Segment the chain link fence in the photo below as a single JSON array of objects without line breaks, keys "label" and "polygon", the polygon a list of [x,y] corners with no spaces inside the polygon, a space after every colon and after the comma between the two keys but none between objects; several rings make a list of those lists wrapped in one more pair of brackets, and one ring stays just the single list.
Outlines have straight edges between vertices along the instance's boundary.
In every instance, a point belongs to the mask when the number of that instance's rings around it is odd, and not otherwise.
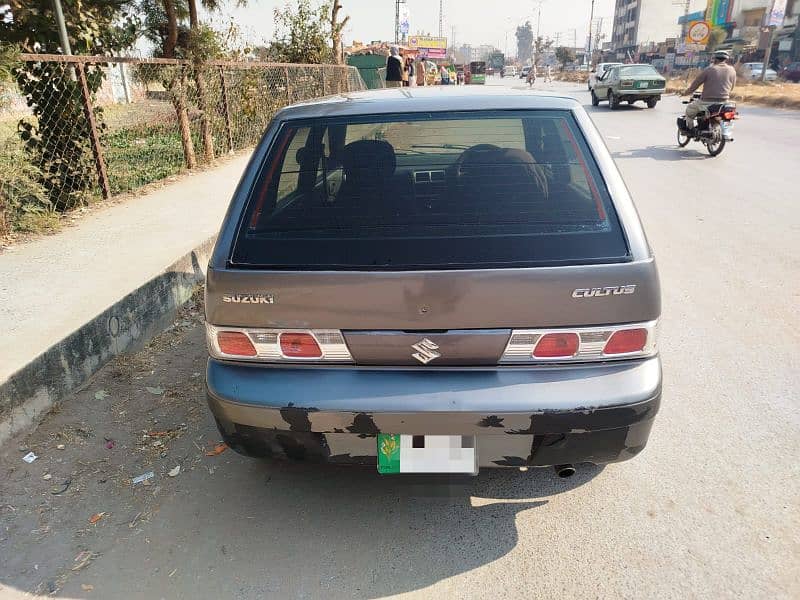
[{"label": "chain link fence", "polygon": [[22,55],[23,66],[15,72],[20,96],[8,100],[18,108],[0,115],[0,214],[22,210],[66,210],[95,198],[107,198],[212,162],[216,158],[254,145],[277,110],[291,103],[327,95],[365,89],[364,81],[354,67],[331,65],[307,65],[217,61],[196,64],[191,61],[49,55]]}]

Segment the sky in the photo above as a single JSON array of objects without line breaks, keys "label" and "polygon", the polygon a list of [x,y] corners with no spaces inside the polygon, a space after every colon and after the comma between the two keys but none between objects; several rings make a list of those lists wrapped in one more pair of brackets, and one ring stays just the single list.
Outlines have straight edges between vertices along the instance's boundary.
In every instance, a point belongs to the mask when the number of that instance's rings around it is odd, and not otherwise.
[{"label": "sky", "polygon": [[[456,44],[491,44],[515,54],[514,32],[517,25],[529,18],[536,32],[540,0],[444,0],[444,29],[446,37],[451,38],[454,27]],[[342,0],[343,14],[351,17],[344,34],[345,43],[357,40],[368,43],[373,40],[394,40],[395,0]],[[588,31],[591,0],[542,0],[541,5],[541,35],[554,38],[560,33],[561,44],[571,45],[575,37],[579,46],[584,44]],[[218,28],[232,19],[238,25],[245,40],[252,45],[270,41],[273,33],[273,9],[284,4],[284,0],[249,0],[249,5],[243,8],[227,8],[212,18]],[[407,0],[411,32],[438,34],[439,0]],[[604,17],[603,29],[609,40],[615,0],[595,0],[595,18]]]}]

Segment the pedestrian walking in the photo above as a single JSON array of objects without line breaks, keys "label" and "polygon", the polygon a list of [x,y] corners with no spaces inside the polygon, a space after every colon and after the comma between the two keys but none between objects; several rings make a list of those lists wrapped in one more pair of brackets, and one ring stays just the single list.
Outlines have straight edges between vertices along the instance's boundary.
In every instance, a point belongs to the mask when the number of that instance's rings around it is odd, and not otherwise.
[{"label": "pedestrian walking", "polygon": [[392,46],[390,49],[390,54],[387,59],[386,72],[386,84],[389,88],[402,86],[403,78],[403,66],[398,46]]},{"label": "pedestrian walking", "polygon": [[441,85],[449,85],[450,83],[450,74],[446,67],[442,65],[440,69]]},{"label": "pedestrian walking", "polygon": [[406,58],[405,65],[405,75],[404,82],[406,86],[412,87],[416,87],[417,82],[415,72],[415,60],[410,56]]}]

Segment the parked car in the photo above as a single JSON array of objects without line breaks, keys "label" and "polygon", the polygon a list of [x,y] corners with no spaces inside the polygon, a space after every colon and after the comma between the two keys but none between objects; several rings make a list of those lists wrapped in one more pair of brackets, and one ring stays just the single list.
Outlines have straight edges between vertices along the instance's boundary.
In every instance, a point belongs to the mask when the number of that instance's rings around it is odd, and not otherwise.
[{"label": "parked car", "polygon": [[527,79],[532,67],[530,66],[526,66],[522,68],[522,69],[519,76],[520,79]]},{"label": "parked car", "polygon": [[787,80],[795,83],[800,82],[800,62],[795,62],[788,65],[782,69],[781,73],[781,77]]},{"label": "parked car", "polygon": [[644,101],[648,108],[654,108],[665,91],[666,81],[650,64],[635,64],[631,65],[619,65],[612,67],[599,77],[591,91],[592,106],[598,106],[601,101],[607,100],[611,109],[617,110],[622,102],[626,102],[631,105],[638,101]]},{"label": "parked car", "polygon": [[[762,75],[763,67],[763,63],[753,62],[741,64],[743,77],[752,80],[760,80]],[[777,72],[769,67],[766,72],[765,81],[773,81],[777,80],[778,76]]]},{"label": "parked car", "polygon": [[661,399],[661,368],[656,341],[660,311],[659,279],[653,257],[629,193],[599,133],[580,104],[569,98],[536,96],[505,88],[412,88],[354,93],[296,105],[278,112],[252,156],[232,200],[209,265],[206,292],[208,402],[225,442],[242,454],[370,465],[382,472],[477,472],[479,467],[557,466],[559,475],[570,475],[578,463],[610,463],[630,459],[645,447]]},{"label": "parked car", "polygon": [[623,63],[598,63],[591,71],[589,76],[588,83],[588,89],[591,91],[596,83],[599,76],[605,73],[606,71],[615,66],[621,65]]}]

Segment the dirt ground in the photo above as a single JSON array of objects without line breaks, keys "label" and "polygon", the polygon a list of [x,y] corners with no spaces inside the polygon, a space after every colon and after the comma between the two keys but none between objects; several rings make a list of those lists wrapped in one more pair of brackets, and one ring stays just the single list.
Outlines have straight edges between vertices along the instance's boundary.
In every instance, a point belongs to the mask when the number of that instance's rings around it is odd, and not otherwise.
[{"label": "dirt ground", "polygon": [[[0,479],[3,483],[0,499],[0,550],[4,580],[0,581],[0,598],[10,589],[55,595],[68,580],[77,580],[83,586],[91,586],[96,577],[89,565],[115,544],[142,535],[164,497],[173,494],[185,472],[200,469],[212,475],[223,455],[206,456],[206,452],[213,453],[218,439],[203,402],[204,354],[201,297],[197,296],[182,311],[171,328],[138,353],[119,357],[105,368],[81,390],[55,409],[32,435],[7,444],[0,455]],[[132,478],[153,471],[153,477],[142,484],[132,484]],[[30,451],[39,457],[29,465],[22,458]],[[175,380],[175,373],[190,374],[188,380]],[[174,352],[175,348],[192,348],[192,353]],[[181,471],[172,477],[168,474],[178,467]],[[182,344],[190,339],[197,343]]]}]

